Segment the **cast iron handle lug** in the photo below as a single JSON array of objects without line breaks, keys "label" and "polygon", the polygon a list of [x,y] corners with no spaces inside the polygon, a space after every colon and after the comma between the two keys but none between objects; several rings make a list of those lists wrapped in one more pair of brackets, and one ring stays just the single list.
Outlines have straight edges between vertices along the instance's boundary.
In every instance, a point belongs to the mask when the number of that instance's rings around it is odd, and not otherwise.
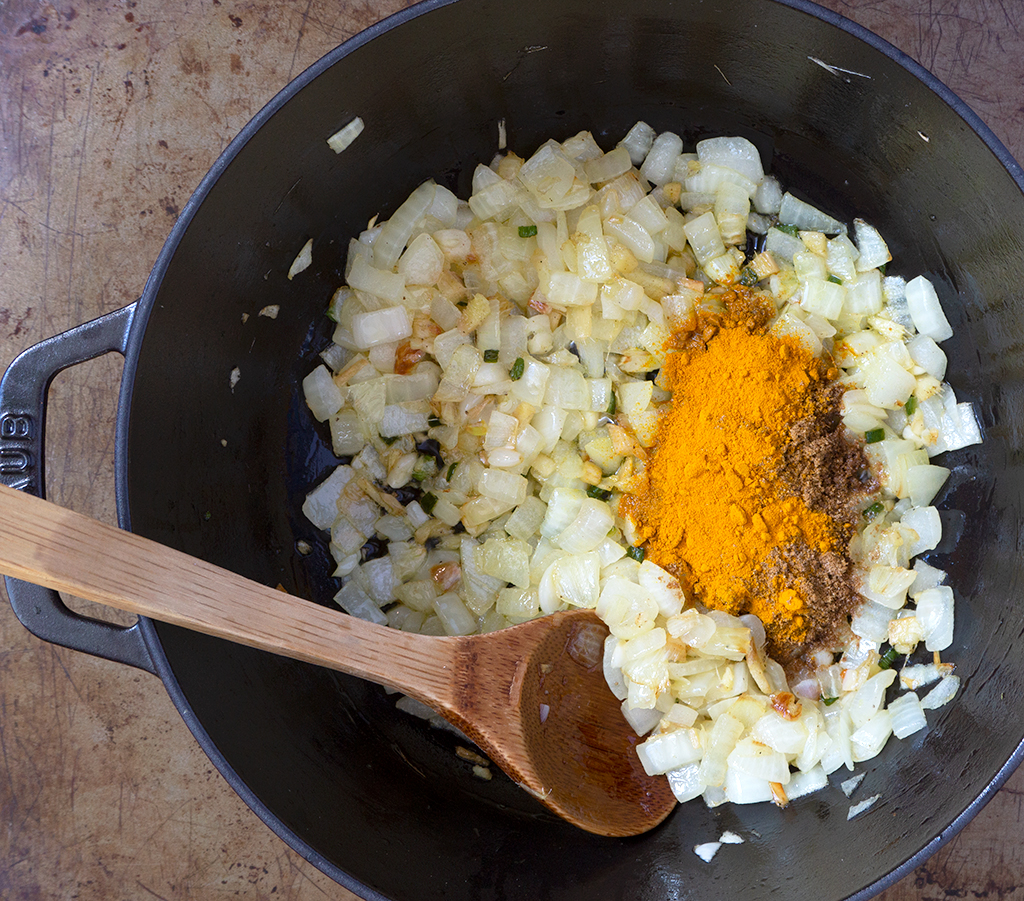
[{"label": "cast iron handle lug", "polygon": [[[45,498],[45,422],[48,389],[54,377],[63,370],[109,352],[126,353],[128,337],[137,306],[137,302],[40,342],[22,352],[11,364],[0,381],[0,483]],[[37,637],[52,643],[156,673],[138,622],[126,628],[84,616],[69,609],[56,591],[12,578],[5,578],[8,596],[15,613],[24,626]]]}]

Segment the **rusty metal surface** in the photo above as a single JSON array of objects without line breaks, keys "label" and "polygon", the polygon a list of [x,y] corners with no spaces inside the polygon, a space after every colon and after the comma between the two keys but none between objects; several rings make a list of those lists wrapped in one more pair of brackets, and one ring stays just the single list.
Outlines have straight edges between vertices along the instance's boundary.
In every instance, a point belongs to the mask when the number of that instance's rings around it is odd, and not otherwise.
[{"label": "rusty metal surface", "polygon": [[[347,37],[406,4],[400,0],[252,0],[68,0],[57,5],[26,0],[0,0],[0,365],[31,343],[136,299],[176,214],[218,154],[250,117],[292,77]],[[197,746],[156,678],[40,642],[19,626],[4,598],[0,608],[0,897],[11,901],[145,899],[210,901],[230,896],[298,901],[354,898],[287,848],[231,791]],[[1020,160],[1024,157],[1024,5],[1018,0],[826,0],[825,5],[879,33],[936,73],[973,107]],[[108,356],[59,377],[53,386],[47,485],[53,499],[113,523],[113,426],[119,363]],[[927,863],[881,896],[886,901],[953,898],[1024,899],[1024,771],[1018,772],[964,832]]]}]

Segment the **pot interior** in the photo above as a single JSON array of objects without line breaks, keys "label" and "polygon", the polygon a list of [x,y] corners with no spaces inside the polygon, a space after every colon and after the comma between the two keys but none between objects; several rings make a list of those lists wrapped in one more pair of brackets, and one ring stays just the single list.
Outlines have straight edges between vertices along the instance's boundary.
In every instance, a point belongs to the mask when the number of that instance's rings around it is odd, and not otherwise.
[{"label": "pot interior", "polygon": [[[1024,625],[1015,587],[1024,576],[1017,551],[1022,483],[1020,460],[1024,331],[1019,285],[1024,284],[1024,196],[996,152],[913,65],[825,11],[764,0],[669,3],[637,0],[627,12],[609,2],[462,0],[420,7],[338,49],[276,99],[232,147],[187,207],[147,287],[133,361],[120,490],[133,530],[246,575],[327,604],[337,588],[325,542],[299,512],[305,493],[336,464],[327,437],[304,408],[299,385],[331,333],[323,310],[341,281],[348,240],[375,214],[386,216],[423,180],[433,176],[465,198],[475,163],[492,159],[503,119],[510,148],[526,157],[543,141],[589,129],[607,150],[639,119],[681,135],[689,148],[701,137],[731,133],[751,138],[783,185],[847,222],[858,214],[880,229],[895,257],[889,273],[929,276],[938,288],[956,336],[945,344],[950,380],[960,399],[974,401],[986,434],[985,444],[946,455],[953,474],[941,500],[950,540],[926,559],[947,570],[957,593],[958,621],[951,658],[964,682],[956,702],[929,717],[930,727],[868,761],[858,798],[882,793],[875,807],[851,823],[839,782],[780,811],[769,805],[706,809],[700,801],[686,804],[655,832],[633,840],[598,839],[553,819],[501,775],[483,783],[454,752],[459,739],[399,713],[383,690],[327,671],[159,624],[150,631],[166,683],[207,751],[266,821],[333,876],[363,895],[398,899],[629,898],[843,898],[873,889],[961,817],[1022,742],[1024,667],[1018,648]],[[691,850],[727,828],[746,838],[705,865]],[[339,156],[324,141],[357,114],[366,131]],[[306,238],[314,238],[313,267],[289,282],[285,274]],[[281,306],[277,319],[257,314],[271,303]]]}]

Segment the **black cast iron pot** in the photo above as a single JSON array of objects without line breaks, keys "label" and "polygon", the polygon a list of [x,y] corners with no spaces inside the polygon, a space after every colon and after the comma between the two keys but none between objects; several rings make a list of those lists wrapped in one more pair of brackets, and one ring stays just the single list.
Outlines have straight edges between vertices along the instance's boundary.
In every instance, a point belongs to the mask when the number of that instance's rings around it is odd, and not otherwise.
[{"label": "black cast iron pot", "polygon": [[[949,571],[959,604],[955,643],[946,655],[957,662],[964,686],[955,703],[930,716],[930,727],[865,764],[861,797],[882,793],[872,810],[847,823],[848,802],[835,784],[780,811],[769,805],[707,809],[698,801],[682,806],[660,829],[634,840],[598,839],[552,818],[506,780],[481,783],[453,753],[454,738],[396,712],[381,689],[330,672],[145,620],[126,630],[71,615],[47,590],[8,581],[12,603],[25,625],[43,638],[155,671],[205,751],[244,799],[282,838],[333,878],[367,898],[405,901],[515,899],[864,899],[897,880],[951,837],[990,798],[1024,755],[1024,607],[1019,603],[1024,353],[1024,180],[1020,167],[963,103],[908,58],[857,26],[799,0],[637,0],[627,6],[602,0],[431,0],[370,29],[329,54],[274,99],[227,149],[182,211],[138,303],[32,348],[9,368],[0,395],[0,448],[4,481],[40,493],[45,388],[57,370],[109,350],[125,354],[116,444],[117,509],[122,526],[272,585],[327,603],[334,591],[324,543],[298,512],[303,495],[336,462],[305,410],[297,385],[330,333],[322,312],[341,275],[347,241],[377,212],[388,215],[415,185],[431,175],[466,197],[474,163],[492,158],[503,119],[511,148],[526,156],[543,140],[589,129],[608,148],[639,118],[693,141],[716,134],[747,135],[782,182],[842,219],[860,214],[881,229],[896,258],[894,271],[933,279],[957,334],[946,345],[951,383],[980,412],[986,443],[948,456],[953,475],[942,498],[948,540],[928,558]],[[705,865],[691,849],[726,829],[747,839]],[[366,131],[340,156],[324,140],[356,114],[366,121]],[[284,275],[307,236],[314,237],[313,268],[291,283]],[[276,321],[254,315],[267,304],[281,304]],[[316,546],[309,557],[297,552],[299,540]]]}]

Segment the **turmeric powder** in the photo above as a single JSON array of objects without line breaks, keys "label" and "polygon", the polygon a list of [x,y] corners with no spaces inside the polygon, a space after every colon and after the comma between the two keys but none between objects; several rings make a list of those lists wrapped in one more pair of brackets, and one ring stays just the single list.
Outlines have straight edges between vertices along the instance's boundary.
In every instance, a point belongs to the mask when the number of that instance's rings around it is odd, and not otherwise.
[{"label": "turmeric powder", "polygon": [[[719,323],[709,339],[667,356],[660,382],[672,392],[671,408],[663,415],[640,489],[622,498],[620,511],[634,521],[648,557],[671,572],[706,606],[736,614],[752,612],[764,622],[771,654],[787,661],[813,641],[833,638],[854,598],[821,598],[819,575],[809,569],[848,569],[847,545],[854,529],[851,520],[817,503],[809,505],[786,466],[795,425],[834,414],[839,394],[830,386],[828,365],[812,356],[795,338],[770,335],[750,319]],[[850,454],[863,456],[861,449],[842,442]],[[845,594],[832,579],[826,592]]]}]

